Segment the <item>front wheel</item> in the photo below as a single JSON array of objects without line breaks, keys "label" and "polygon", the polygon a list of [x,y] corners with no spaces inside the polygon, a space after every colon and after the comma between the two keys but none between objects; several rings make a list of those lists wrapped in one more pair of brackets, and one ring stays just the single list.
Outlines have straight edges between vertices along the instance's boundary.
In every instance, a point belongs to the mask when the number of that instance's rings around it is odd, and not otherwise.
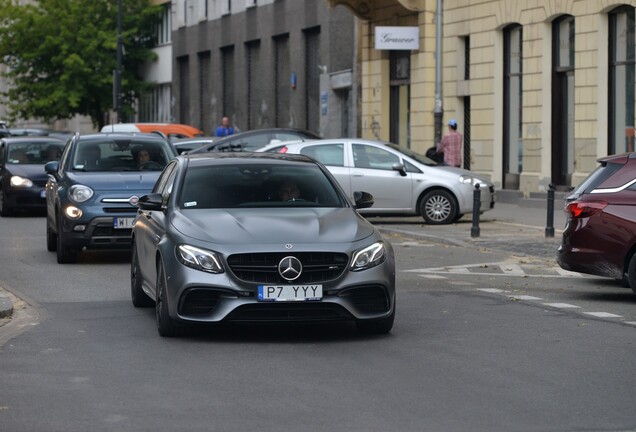
[{"label": "front wheel", "polygon": [[422,199],[420,207],[420,212],[426,223],[435,225],[444,224],[448,224],[454,221],[457,213],[457,205],[454,197],[449,191],[439,189],[428,192]]},{"label": "front wheel", "polygon": [[132,302],[135,307],[151,307],[153,302],[143,290],[142,285],[143,280],[141,276],[137,250],[133,240],[131,266],[131,298]]},{"label": "front wheel", "polygon": [[52,230],[47,216],[46,225],[46,243],[48,252],[52,252],[56,251],[57,247],[57,236]]},{"label": "front wheel", "polygon": [[61,216],[58,222],[57,227],[57,241],[56,243],[57,261],[60,264],[76,263],[77,258],[77,252],[67,246],[63,242],[63,233],[61,223]]},{"label": "front wheel", "polygon": [[167,290],[167,286],[164,267],[161,261],[158,266],[156,289],[156,299],[155,310],[157,329],[160,336],[165,337],[170,337],[179,335],[181,332],[181,328],[169,315]]},{"label": "front wheel", "polygon": [[630,287],[631,287],[632,291],[636,294],[636,253],[634,253],[631,258],[628,265],[626,278]]}]

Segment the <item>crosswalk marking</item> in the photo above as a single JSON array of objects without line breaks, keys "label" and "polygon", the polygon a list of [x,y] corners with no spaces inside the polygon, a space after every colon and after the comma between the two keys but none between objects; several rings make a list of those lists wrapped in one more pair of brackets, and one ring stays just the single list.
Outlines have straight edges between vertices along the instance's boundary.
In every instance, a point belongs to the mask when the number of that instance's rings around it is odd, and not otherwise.
[{"label": "crosswalk marking", "polygon": [[544,300],[541,298],[528,295],[511,295],[510,298],[521,300],[531,301],[535,301]]},{"label": "crosswalk marking", "polygon": [[584,312],[584,314],[585,314],[601,318],[623,318],[621,317],[623,316],[605,312]]},{"label": "crosswalk marking", "polygon": [[407,270],[404,272],[418,273],[425,275],[452,275],[494,276],[515,277],[552,278],[560,278],[558,277],[570,278],[574,277],[581,278],[586,276],[581,274],[565,270],[557,266],[533,263],[521,263],[509,260],[509,261],[458,265],[454,266],[450,266],[423,268]]},{"label": "crosswalk marking", "polygon": [[565,303],[542,303],[546,306],[548,306],[558,308],[581,308],[578,306]]}]

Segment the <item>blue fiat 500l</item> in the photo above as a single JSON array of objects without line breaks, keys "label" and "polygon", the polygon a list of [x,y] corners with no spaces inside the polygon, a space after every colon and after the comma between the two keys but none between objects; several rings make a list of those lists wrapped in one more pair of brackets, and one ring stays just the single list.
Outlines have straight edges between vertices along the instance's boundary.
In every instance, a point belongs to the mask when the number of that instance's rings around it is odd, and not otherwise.
[{"label": "blue fiat 500l", "polygon": [[59,162],[50,162],[44,166],[49,176],[46,186],[47,224],[47,250],[57,252],[57,263],[74,263],[82,249],[117,249],[130,247],[132,222],[135,216],[138,197],[150,192],[164,167],[177,154],[173,146],[162,136],[155,134],[112,134],[76,135],[69,140]]}]

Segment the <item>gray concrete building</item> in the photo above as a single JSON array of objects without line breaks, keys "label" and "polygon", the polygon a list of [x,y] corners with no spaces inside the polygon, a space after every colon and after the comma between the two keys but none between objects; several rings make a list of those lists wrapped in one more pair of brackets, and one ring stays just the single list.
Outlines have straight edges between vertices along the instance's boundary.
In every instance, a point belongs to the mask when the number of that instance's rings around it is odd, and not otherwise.
[{"label": "gray concrete building", "polygon": [[325,136],[357,136],[357,35],[355,19],[347,8],[329,7],[324,0],[172,0],[173,22],[173,75],[174,117],[181,123],[191,124],[211,134],[223,115],[229,116],[233,125],[241,130],[269,127],[292,127],[311,130]]}]

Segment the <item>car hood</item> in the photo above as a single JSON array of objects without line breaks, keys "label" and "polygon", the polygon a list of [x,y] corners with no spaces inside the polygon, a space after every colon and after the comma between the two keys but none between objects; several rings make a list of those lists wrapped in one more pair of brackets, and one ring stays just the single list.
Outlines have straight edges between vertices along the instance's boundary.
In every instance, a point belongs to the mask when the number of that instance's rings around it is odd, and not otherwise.
[{"label": "car hood", "polygon": [[74,182],[88,186],[95,190],[146,190],[151,191],[161,172],[159,171],[153,171],[151,172],[113,172],[85,173],[81,172],[77,173],[68,173],[69,178]]},{"label": "car hood", "polygon": [[221,244],[225,243],[238,244],[305,243],[338,243],[351,242],[363,239],[371,235],[375,229],[351,208],[268,208],[262,209],[244,208],[242,209],[190,209],[173,212],[171,224],[182,234],[197,240]]},{"label": "car hood", "polygon": [[19,164],[14,165],[13,164],[5,166],[12,175],[16,175],[34,180],[46,180],[47,176],[46,172],[44,170],[44,165],[40,164]]}]

